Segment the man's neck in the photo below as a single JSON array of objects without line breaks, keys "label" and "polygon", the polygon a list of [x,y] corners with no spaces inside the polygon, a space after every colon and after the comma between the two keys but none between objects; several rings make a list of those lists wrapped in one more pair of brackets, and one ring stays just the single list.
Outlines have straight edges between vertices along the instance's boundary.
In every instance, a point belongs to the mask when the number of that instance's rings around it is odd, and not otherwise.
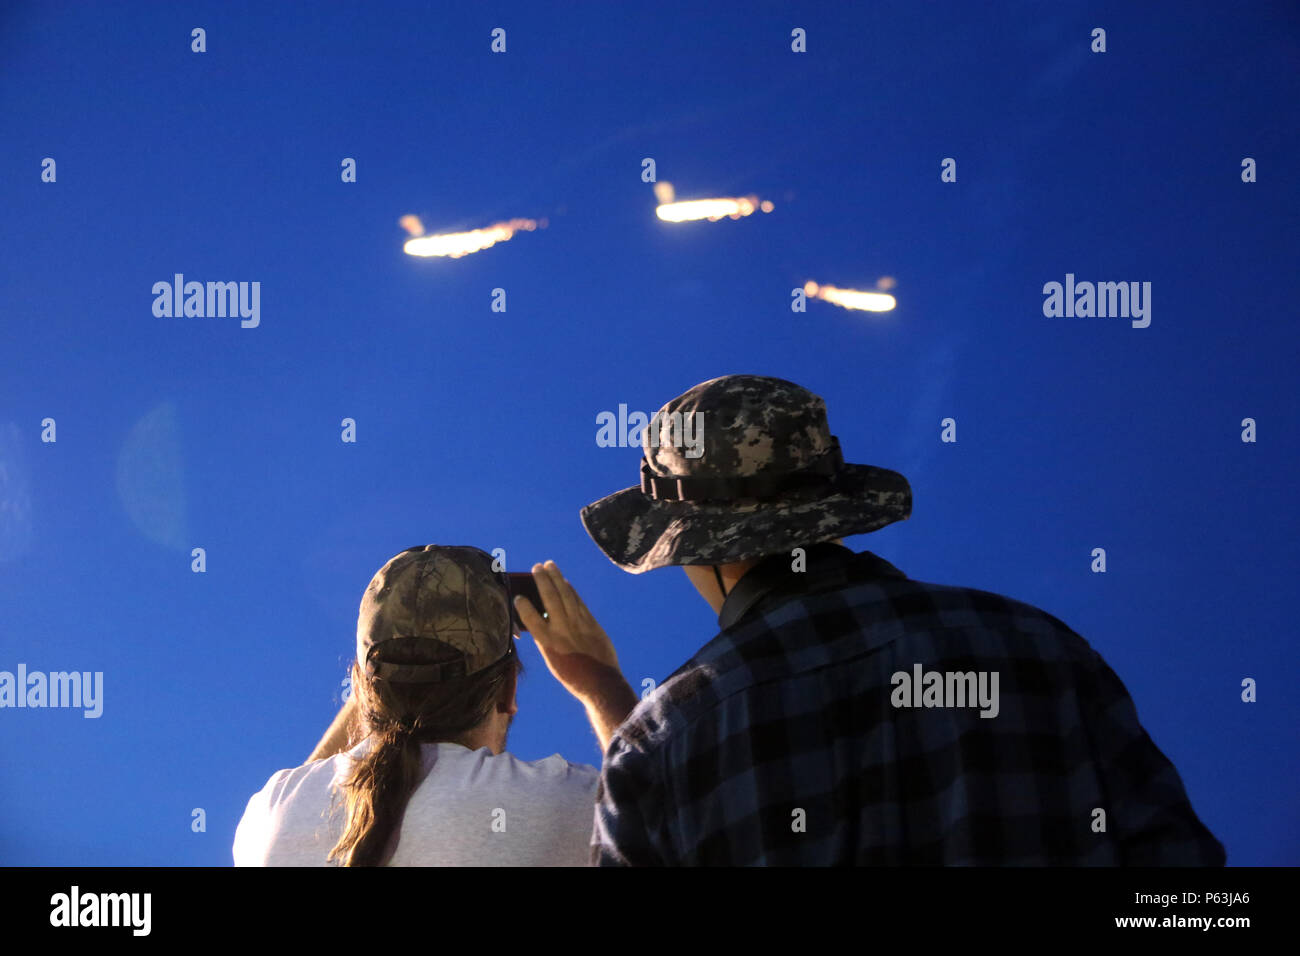
[{"label": "man's neck", "polygon": [[764,559],[758,558],[719,566],[718,570],[724,583],[726,592],[729,594],[739,580],[752,568]]},{"label": "man's neck", "polygon": [[[741,574],[727,589],[727,597],[718,609],[719,625],[725,628],[736,622],[766,592],[788,590],[791,586],[803,584],[804,573],[813,565],[825,562],[840,563],[854,555],[840,540],[811,545],[801,548],[803,556],[782,553],[770,555],[748,563],[745,574]],[[738,593],[737,588],[743,581],[743,586]]]}]

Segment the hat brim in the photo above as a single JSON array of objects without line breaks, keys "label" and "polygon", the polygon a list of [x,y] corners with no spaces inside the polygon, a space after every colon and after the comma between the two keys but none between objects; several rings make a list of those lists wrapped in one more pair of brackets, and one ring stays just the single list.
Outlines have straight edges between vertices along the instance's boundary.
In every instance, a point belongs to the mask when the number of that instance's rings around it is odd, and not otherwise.
[{"label": "hat brim", "polygon": [[636,486],[619,491],[584,507],[580,513],[583,525],[598,547],[618,566],[634,575],[666,566],[723,564],[780,552],[806,544],[872,531],[911,516],[911,485],[901,473],[873,466],[845,464],[833,493],[814,498],[799,494],[771,501],[743,503],[688,502],[650,499]]}]

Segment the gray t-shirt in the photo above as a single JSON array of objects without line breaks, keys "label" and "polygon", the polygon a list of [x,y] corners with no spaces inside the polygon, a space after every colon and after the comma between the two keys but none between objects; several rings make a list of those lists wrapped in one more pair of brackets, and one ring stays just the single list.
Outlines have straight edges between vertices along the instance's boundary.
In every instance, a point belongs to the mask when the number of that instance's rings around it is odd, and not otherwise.
[{"label": "gray t-shirt", "polygon": [[[398,832],[398,844],[388,866],[588,866],[599,770],[587,765],[570,763],[557,754],[530,763],[505,752],[496,756],[486,747],[472,751],[454,742],[421,745],[424,778],[412,793]],[[335,788],[350,774],[350,756],[360,755],[370,742],[367,738],[349,752],[275,773],[264,788],[251,798],[236,831],[233,852],[235,866],[328,866],[327,856],[343,832],[345,808],[342,792]]]}]

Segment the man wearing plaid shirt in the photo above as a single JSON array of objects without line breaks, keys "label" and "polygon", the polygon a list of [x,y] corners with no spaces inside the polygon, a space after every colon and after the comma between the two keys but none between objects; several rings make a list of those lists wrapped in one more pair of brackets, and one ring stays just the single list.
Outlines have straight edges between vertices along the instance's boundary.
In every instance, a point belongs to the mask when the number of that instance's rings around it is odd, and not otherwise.
[{"label": "man wearing plaid shirt", "polygon": [[[603,865],[1223,865],[1224,849],[1193,812],[1176,769],[1149,738],[1121,681],[1080,635],[1038,608],[989,592],[916,582],[871,552],[855,554],[838,542],[845,535],[870,532],[911,514],[910,486],[896,471],[844,463],[820,398],[788,381],[729,375],[697,386],[664,407],[646,430],[641,483],[583,508],[583,524],[604,553],[632,574],[678,564],[719,615],[720,633],[634,709],[608,742],[597,797],[591,862]],[[691,422],[703,437],[703,455],[682,449]]]}]

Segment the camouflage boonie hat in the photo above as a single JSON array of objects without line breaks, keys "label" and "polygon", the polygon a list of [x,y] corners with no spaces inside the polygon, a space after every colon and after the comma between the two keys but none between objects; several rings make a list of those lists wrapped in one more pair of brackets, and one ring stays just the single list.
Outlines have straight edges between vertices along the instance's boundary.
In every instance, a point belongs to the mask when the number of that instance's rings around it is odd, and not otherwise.
[{"label": "camouflage boonie hat", "polygon": [[[515,652],[507,586],[503,574],[492,570],[492,557],[476,547],[426,545],[405,550],[388,561],[372,578],[361,601],[357,630],[357,659],[366,676],[396,682],[432,682],[469,676]],[[384,661],[385,651],[399,641],[418,650],[419,663]]]},{"label": "camouflage boonie hat", "polygon": [[[844,463],[837,439],[830,433],[824,400],[800,386],[782,379],[734,374],[704,382],[664,405],[643,432],[642,486],[624,489],[582,508],[581,519],[592,539],[615,564],[633,574],[673,565],[716,565],[781,552],[799,546],[872,531],[911,516],[911,487],[902,474],[884,468]],[[688,421],[702,434],[693,436]]]}]

